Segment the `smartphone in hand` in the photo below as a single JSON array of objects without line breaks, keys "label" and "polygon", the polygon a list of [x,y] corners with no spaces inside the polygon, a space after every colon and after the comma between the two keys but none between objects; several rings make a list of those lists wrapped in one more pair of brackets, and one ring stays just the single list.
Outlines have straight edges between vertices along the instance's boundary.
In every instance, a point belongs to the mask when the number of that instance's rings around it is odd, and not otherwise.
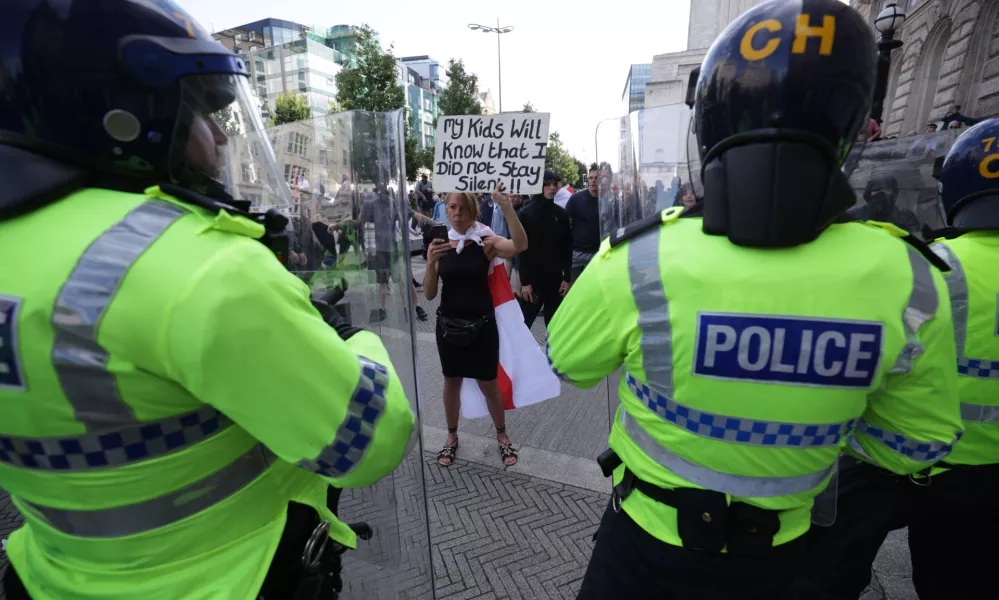
[{"label": "smartphone in hand", "polygon": [[446,225],[434,225],[430,231],[431,235],[431,239],[435,239],[443,241],[448,241],[448,229]]}]

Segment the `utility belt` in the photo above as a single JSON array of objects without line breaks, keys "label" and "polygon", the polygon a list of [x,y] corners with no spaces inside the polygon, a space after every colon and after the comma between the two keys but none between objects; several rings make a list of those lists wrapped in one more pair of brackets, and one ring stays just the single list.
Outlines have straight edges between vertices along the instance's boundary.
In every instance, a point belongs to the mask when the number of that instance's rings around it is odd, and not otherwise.
[{"label": "utility belt", "polygon": [[[651,499],[677,509],[677,532],[685,549],[719,553],[726,547],[730,555],[764,555],[774,550],[773,541],[780,528],[779,511],[764,509],[741,502],[728,503],[726,494],[711,490],[688,488],[665,489],[638,478],[631,470],[626,468],[624,476],[619,484],[613,487],[612,506],[615,512],[619,511],[624,500],[636,489]],[[613,471],[623,463],[616,453],[609,448],[597,460],[605,476],[612,477]]]},{"label": "utility belt", "polygon": [[[329,538],[330,521],[320,521],[317,512],[311,507],[293,502],[289,504],[287,522],[272,562],[257,600],[337,600],[342,589],[342,556],[348,548]],[[372,531],[368,525],[361,523],[349,525],[362,540],[371,539]],[[328,494],[328,504],[335,507],[338,503],[340,490],[330,487]]]}]

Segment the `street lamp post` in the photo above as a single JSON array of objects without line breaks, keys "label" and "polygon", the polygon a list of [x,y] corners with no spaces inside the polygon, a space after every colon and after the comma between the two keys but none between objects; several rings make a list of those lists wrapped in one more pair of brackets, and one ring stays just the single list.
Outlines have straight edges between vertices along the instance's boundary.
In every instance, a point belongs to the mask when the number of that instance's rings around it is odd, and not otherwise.
[{"label": "street lamp post", "polygon": [[877,77],[871,116],[880,125],[883,119],[884,103],[887,92],[889,74],[891,62],[891,52],[903,45],[903,41],[895,39],[896,30],[900,28],[906,19],[906,15],[903,9],[899,8],[895,3],[891,3],[882,10],[875,19],[875,27],[881,35],[878,45],[879,52],[877,68]]},{"label": "street lamp post", "polygon": [[498,65],[499,108],[498,112],[502,114],[502,84],[501,61],[501,48],[500,35],[513,31],[514,27],[510,26],[500,26],[499,18],[497,18],[497,26],[493,27],[476,24],[468,24],[469,28],[474,31],[481,31],[487,33],[497,33]]}]

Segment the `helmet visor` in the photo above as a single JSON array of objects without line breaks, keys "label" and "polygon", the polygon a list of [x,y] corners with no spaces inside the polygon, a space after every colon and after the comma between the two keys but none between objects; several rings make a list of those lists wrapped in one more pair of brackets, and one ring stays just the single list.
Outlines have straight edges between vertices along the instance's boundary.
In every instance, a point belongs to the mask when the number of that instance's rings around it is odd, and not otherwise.
[{"label": "helmet visor", "polygon": [[181,105],[175,147],[172,151],[171,176],[175,183],[214,196],[221,190],[236,199],[250,201],[253,211],[264,211],[273,207],[288,215],[292,206],[291,194],[278,167],[273,149],[264,127],[258,102],[251,92],[245,76],[228,74],[186,76],[181,81]]},{"label": "helmet visor", "polygon": [[703,199],[704,193],[702,178],[702,165],[696,132],[696,120],[691,118],[687,137],[686,150],[687,182],[682,186],[680,192],[681,196],[688,194],[692,195],[698,199]]}]

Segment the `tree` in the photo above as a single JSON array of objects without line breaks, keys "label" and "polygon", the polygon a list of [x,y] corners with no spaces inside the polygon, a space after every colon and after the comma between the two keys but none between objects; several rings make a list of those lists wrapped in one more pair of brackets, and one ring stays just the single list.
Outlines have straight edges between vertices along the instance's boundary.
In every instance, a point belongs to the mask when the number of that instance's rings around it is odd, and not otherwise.
[{"label": "tree", "polygon": [[439,111],[441,115],[480,115],[482,110],[477,98],[478,90],[478,81],[477,76],[471,73],[466,73],[462,59],[456,59],[451,58],[447,72],[448,84],[441,92],[439,96]]},{"label": "tree", "polygon": [[240,135],[244,133],[239,119],[230,106],[225,106],[213,115],[215,121],[227,135],[231,137]]},{"label": "tree", "polygon": [[429,146],[421,150],[416,153],[416,162],[417,168],[424,168],[432,171],[435,155],[435,146]]},{"label": "tree", "polygon": [[294,94],[290,92],[278,95],[275,100],[275,107],[273,119],[273,124],[277,126],[298,121],[305,120],[310,118],[312,109],[306,96]]},{"label": "tree", "polygon": [[565,148],[558,132],[554,131],[550,135],[549,141],[546,152],[545,165],[546,169],[550,169],[560,176],[563,184],[578,185],[578,180],[579,174],[576,163],[576,159],[570,155]]},{"label": "tree", "polygon": [[355,42],[351,51],[356,58],[356,67],[346,67],[335,75],[337,90],[336,102],[344,110],[362,110],[374,112],[388,112],[405,107],[405,92],[397,83],[397,71],[392,45],[384,53],[376,38],[376,34],[366,23],[357,29]]},{"label": "tree", "polygon": [[[383,113],[405,108],[406,104],[405,92],[397,83],[396,63],[391,44],[387,51],[383,51],[376,38],[376,34],[368,25],[364,24],[357,29],[355,42],[351,52],[356,58],[356,66],[342,69],[336,76],[337,93],[336,104],[344,111],[356,110]],[[378,139],[385,136],[384,123],[369,116],[357,114],[353,121],[354,165],[360,179],[378,183],[384,180],[386,174],[382,171],[387,165],[378,165]],[[406,139],[404,149],[406,160],[406,179],[415,179],[417,140],[411,136],[408,113],[404,117]],[[392,173],[398,168],[393,164],[389,168]]]},{"label": "tree", "polygon": [[528,102],[527,102],[523,105],[522,110],[521,112],[528,113],[532,113],[536,112],[534,107],[533,106],[529,100]]}]

